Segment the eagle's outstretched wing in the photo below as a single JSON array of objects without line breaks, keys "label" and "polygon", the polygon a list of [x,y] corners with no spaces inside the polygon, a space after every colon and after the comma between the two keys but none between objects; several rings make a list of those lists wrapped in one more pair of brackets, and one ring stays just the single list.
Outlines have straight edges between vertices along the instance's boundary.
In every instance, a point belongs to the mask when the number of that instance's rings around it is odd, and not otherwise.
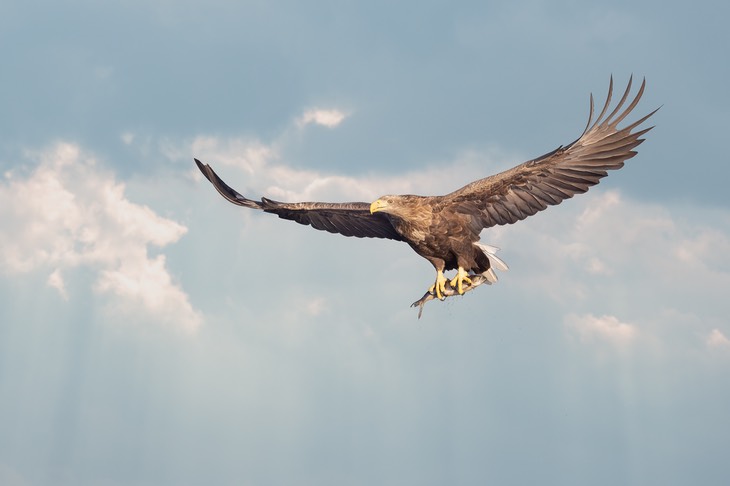
[{"label": "eagle's outstretched wing", "polygon": [[582,135],[572,143],[498,174],[475,181],[454,192],[444,196],[445,201],[457,212],[470,214],[481,228],[514,223],[534,214],[551,205],[556,205],[576,194],[585,192],[607,175],[607,171],[621,168],[626,160],[637,154],[633,149],[644,141],[640,137],[654,127],[631,132],[657,111],[655,110],[637,121],[621,129],[616,126],[637,106],[645,87],[645,79],[637,94],[624,111],[620,112],[629,95],[632,83],[630,79],[624,95],[611,113],[604,119],[610,104],[614,80],[611,78],[607,99],[599,116],[592,125],[594,110],[593,96],[590,97],[590,113],[588,122]]},{"label": "eagle's outstretched wing", "polygon": [[196,164],[201,171],[223,197],[234,204],[276,214],[281,218],[295,221],[301,224],[310,225],[316,229],[341,234],[345,236],[385,238],[396,240],[403,239],[396,231],[384,214],[370,214],[370,203],[361,202],[341,203],[307,202],[291,203],[278,202],[263,197],[260,202],[246,198],[226,184],[213,170],[210,166],[195,159]]}]

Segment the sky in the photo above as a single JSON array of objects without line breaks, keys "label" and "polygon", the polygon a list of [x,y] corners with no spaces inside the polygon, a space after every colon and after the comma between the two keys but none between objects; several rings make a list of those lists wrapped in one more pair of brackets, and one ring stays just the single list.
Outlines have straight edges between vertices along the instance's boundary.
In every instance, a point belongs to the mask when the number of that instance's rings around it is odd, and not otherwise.
[{"label": "sky", "polygon": [[[729,116],[727,2],[429,1],[379,2],[182,0],[25,2],[0,2],[0,485],[437,485],[446,484],[641,485],[728,484],[727,452],[730,446],[730,201],[726,187],[730,169],[726,148]],[[588,192],[515,225],[486,229],[481,236],[510,267],[496,284],[425,306],[421,320],[410,306],[434,281],[433,267],[401,242],[339,237],[228,204],[197,171],[193,156],[211,165],[231,186],[248,196],[282,200],[369,201],[388,193],[442,194],[573,141],[585,127],[590,92],[602,103],[612,75],[619,92],[632,76],[648,84],[634,119],[660,106],[638,155]]]}]

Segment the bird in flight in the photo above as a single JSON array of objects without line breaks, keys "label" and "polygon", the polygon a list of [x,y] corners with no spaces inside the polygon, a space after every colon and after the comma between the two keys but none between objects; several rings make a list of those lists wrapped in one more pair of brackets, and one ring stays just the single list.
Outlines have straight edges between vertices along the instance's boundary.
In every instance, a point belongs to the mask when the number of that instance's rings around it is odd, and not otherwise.
[{"label": "bird in flight", "polygon": [[[418,254],[429,261],[436,270],[435,282],[427,291],[432,296],[443,300],[447,294],[462,294],[473,285],[473,280],[493,282],[497,280],[492,268],[504,270],[506,266],[495,254],[496,248],[480,243],[480,234],[483,229],[498,225],[513,224],[589,189],[607,175],[607,171],[622,168],[626,160],[636,155],[635,148],[643,142],[642,136],[654,127],[639,128],[657,109],[622,128],[617,127],[636,107],[644,93],[645,79],[632,100],[626,105],[632,87],[632,77],[623,95],[609,114],[614,82],[611,77],[607,98],[601,112],[594,121],[594,102],[591,94],[589,119],[583,132],[575,141],[503,172],[474,181],[455,191],[441,196],[385,195],[372,202],[329,203],[325,202],[279,202],[263,197],[259,201],[248,199],[224,183],[210,166],[195,159],[197,166],[223,197],[234,204],[275,214],[282,218],[318,229],[347,236],[381,238],[405,242]],[[456,269],[456,275],[449,281],[443,272]]]}]

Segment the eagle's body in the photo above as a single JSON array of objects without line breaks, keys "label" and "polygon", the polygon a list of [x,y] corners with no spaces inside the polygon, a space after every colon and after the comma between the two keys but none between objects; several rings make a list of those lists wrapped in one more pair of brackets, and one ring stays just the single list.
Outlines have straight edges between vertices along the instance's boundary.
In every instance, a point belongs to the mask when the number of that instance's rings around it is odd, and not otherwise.
[{"label": "eagle's body", "polygon": [[451,200],[445,196],[428,197],[411,195],[387,196],[379,200],[388,202],[389,211],[382,210],[395,229],[417,253],[428,260],[437,268],[452,270],[460,267],[475,273],[481,273],[489,269],[489,261],[483,251],[473,244],[479,241],[480,226],[474,224],[473,218],[462,206],[451,204]]},{"label": "eagle's body", "polygon": [[591,95],[590,116],[583,134],[574,142],[503,172],[473,182],[451,193],[441,196],[391,195],[382,197],[372,203],[359,202],[351,203],[284,203],[262,198],[260,202],[248,199],[225,184],[210,167],[196,160],[198,167],[224,197],[235,204],[276,214],[280,217],[346,236],[387,238],[406,242],[420,255],[430,261],[437,271],[436,282],[430,290],[438,297],[442,296],[447,281],[442,272],[457,268],[457,274],[450,284],[463,294],[463,282],[470,283],[469,275],[483,274],[496,281],[491,267],[507,268],[494,254],[494,248],[479,243],[480,232],[485,228],[497,225],[512,224],[588,189],[607,175],[607,171],[621,168],[625,161],[637,154],[633,149],[643,141],[640,137],[652,128],[632,131],[651,116],[653,112],[621,129],[616,127],[637,105],[644,91],[645,81],[635,97],[622,112],[631,87],[631,79],[622,98],[612,112],[605,117],[610,104],[613,85],[612,79],[605,105],[593,125],[593,99]]}]

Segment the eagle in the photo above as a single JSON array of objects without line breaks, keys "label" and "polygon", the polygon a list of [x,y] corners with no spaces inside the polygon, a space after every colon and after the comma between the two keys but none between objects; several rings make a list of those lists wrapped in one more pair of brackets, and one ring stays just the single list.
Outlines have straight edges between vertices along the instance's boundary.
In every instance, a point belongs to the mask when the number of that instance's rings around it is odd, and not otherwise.
[{"label": "eagle", "polygon": [[[573,142],[502,172],[472,182],[443,196],[384,195],[372,202],[280,202],[264,197],[257,201],[245,197],[230,187],[206,164],[194,159],[199,169],[225,199],[237,205],[262,211],[318,229],[351,237],[388,239],[407,243],[414,251],[432,264],[436,272],[436,280],[427,292],[436,298],[444,299],[448,289],[462,294],[470,287],[475,276],[485,276],[490,282],[496,279],[491,267],[506,269],[506,265],[494,255],[496,248],[480,243],[480,231],[498,225],[513,224],[587,190],[596,184],[612,170],[621,169],[625,161],[636,155],[635,148],[644,141],[641,137],[654,127],[639,128],[658,109],[623,127],[617,127],[635,108],[643,95],[646,83],[644,78],[637,93],[626,106],[632,84],[632,76],[621,99],[607,116],[613,92],[613,76],[610,80],[606,102],[594,122],[594,101],[591,93],[588,121],[581,135]],[[456,269],[456,275],[449,281],[443,272]]]}]

